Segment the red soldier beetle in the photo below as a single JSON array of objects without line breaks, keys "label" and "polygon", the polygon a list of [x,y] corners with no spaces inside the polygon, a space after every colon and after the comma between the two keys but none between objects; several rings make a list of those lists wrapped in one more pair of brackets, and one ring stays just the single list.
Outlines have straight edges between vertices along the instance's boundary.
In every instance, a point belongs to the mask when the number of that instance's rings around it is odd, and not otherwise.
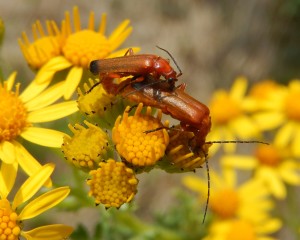
[{"label": "red soldier beetle", "polygon": [[[166,52],[171,58],[174,62],[179,71],[178,75],[175,70],[171,67],[169,61],[159,56],[151,54],[134,54],[130,47],[124,56],[120,57],[103,59],[95,60],[90,63],[90,71],[95,75],[99,75],[101,79],[107,76],[104,80],[112,81],[113,78],[118,78],[130,76],[134,76],[135,77],[134,81],[138,82],[143,81],[150,75],[159,82],[160,89],[172,91],[175,89],[175,83],[182,74],[182,72],[172,55],[166,50],[157,46],[160,49]],[[165,81],[160,80],[160,76],[164,76]]]},{"label": "red soldier beetle", "polygon": [[152,77],[148,76],[146,81],[131,84],[129,79],[119,84],[118,93],[125,98],[137,103],[141,102],[145,105],[155,107],[161,109],[163,113],[167,114],[180,121],[181,126],[183,130],[193,132],[195,136],[195,142],[197,146],[194,146],[193,149],[200,147],[205,143],[205,139],[210,130],[211,126],[210,112],[207,106],[187,94],[184,90],[187,85],[182,84],[172,92],[162,90],[157,86],[156,81]]}]

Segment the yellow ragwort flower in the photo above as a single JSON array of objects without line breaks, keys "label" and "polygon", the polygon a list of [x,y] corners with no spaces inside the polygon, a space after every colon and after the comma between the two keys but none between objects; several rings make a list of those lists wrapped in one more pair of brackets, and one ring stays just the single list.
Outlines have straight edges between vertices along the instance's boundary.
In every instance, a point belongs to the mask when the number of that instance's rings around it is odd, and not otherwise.
[{"label": "yellow ragwort flower", "polygon": [[169,164],[160,165],[161,168],[168,172],[194,171],[197,168],[201,168],[203,164],[208,157],[208,150],[211,144],[206,144],[197,152],[192,152],[190,145],[195,137],[193,132],[184,131],[180,128],[175,127],[170,129],[169,133],[170,141],[166,150],[166,158]]},{"label": "yellow ragwort flower", "polygon": [[[218,175],[215,171],[211,170],[210,173],[210,198],[209,207],[214,214],[216,219],[225,220],[236,218],[243,219],[255,223],[259,222],[268,216],[268,212],[273,206],[272,202],[268,199],[269,193],[267,189],[261,181],[255,180],[250,180],[239,186],[237,186],[237,179],[236,172],[230,168],[222,168],[222,175]],[[201,201],[205,201],[207,194],[207,179],[204,180],[195,176],[187,176],[183,178],[183,183],[190,189],[198,193]]]},{"label": "yellow ragwort flower", "polygon": [[255,177],[263,181],[269,190],[276,198],[283,199],[286,197],[286,190],[285,183],[292,185],[299,186],[300,184],[300,168],[298,162],[290,156],[290,153],[285,149],[280,148],[274,144],[269,145],[258,145],[255,152],[253,156],[237,155],[232,155],[224,156],[221,160],[222,164],[227,167],[233,167],[246,170],[255,170]]},{"label": "yellow ragwort flower", "polygon": [[55,206],[67,197],[70,191],[69,187],[61,187],[48,191],[34,199],[28,202],[38,191],[45,183],[48,180],[54,169],[54,164],[47,164],[43,166],[25,181],[16,193],[11,203],[7,198],[15,182],[17,171],[17,163],[9,164],[2,163],[1,168],[0,189],[0,197],[1,195],[0,204],[0,238],[4,240],[15,240],[20,239],[20,235],[26,239],[55,240],[67,239],[74,229],[72,227],[61,224],[56,224],[40,227],[27,231],[23,229],[25,220],[36,217],[51,208]]},{"label": "yellow ragwort flower", "polygon": [[[65,13],[65,18],[62,22],[61,31],[61,54],[55,57],[53,57],[45,64],[41,68],[41,72],[52,76],[57,72],[68,68],[68,72],[65,83],[65,91],[64,96],[68,99],[73,94],[82,78],[85,70],[87,72],[91,60],[115,57],[124,55],[127,49],[123,49],[115,51],[126,39],[132,31],[132,27],[128,27],[130,21],[128,20],[123,21],[108,37],[105,35],[106,25],[106,15],[103,14],[99,28],[95,31],[95,19],[94,12],[90,12],[88,27],[83,29],[81,26],[80,17],[78,7],[74,7],[73,11],[74,27],[72,27],[69,11]],[[41,83],[47,80],[44,76],[38,75],[36,80]],[[140,48],[133,48],[136,53]]]},{"label": "yellow ragwort flower", "polygon": [[132,169],[128,168],[123,162],[117,162],[110,158],[107,162],[101,162],[98,169],[90,171],[91,179],[86,182],[90,187],[89,195],[95,197],[95,204],[103,204],[107,208],[114,207],[119,208],[122,204],[127,203],[131,201],[135,195],[137,191],[137,186],[138,182]]},{"label": "yellow ragwort flower", "polygon": [[39,69],[51,59],[55,57],[60,55],[62,50],[61,47],[61,42],[62,38],[61,33],[58,27],[54,21],[47,21],[46,23],[48,35],[45,31],[40,21],[36,21],[32,26],[32,31],[34,40],[31,44],[28,37],[24,31],[22,34],[22,39],[18,39],[19,44],[23,54],[29,66],[33,69]]},{"label": "yellow ragwort flower", "polygon": [[[259,136],[259,130],[255,123],[253,119],[247,115],[249,108],[252,107],[252,103],[250,104],[245,97],[246,92],[247,88],[247,81],[244,77],[240,77],[236,79],[229,92],[223,90],[219,90],[214,93],[210,102],[209,107],[211,115],[212,123],[212,128],[207,138],[208,141],[225,140],[237,140],[235,139],[247,140],[251,138]],[[229,152],[235,151],[235,144],[224,144],[224,149]],[[209,150],[215,152],[217,147],[221,145],[216,144]]]},{"label": "yellow ragwort flower", "polygon": [[[62,83],[58,83],[47,89],[48,83],[38,84],[34,81],[20,94],[19,92],[20,84],[15,84],[16,73],[13,73],[2,85],[0,82],[0,159],[4,162],[9,164],[18,162],[22,168],[29,176],[39,169],[40,165],[28,152],[22,145],[19,140],[20,137],[39,145],[58,148],[61,146],[63,139],[63,133],[50,129],[35,127],[35,123],[49,122],[64,117],[77,111],[76,101],[71,101],[62,103],[52,104],[62,96],[64,87]],[[15,90],[12,89],[15,85]]]},{"label": "yellow ragwort flower", "polygon": [[103,117],[105,111],[110,110],[112,106],[115,99],[115,96],[111,94],[106,93],[105,89],[103,88],[102,84],[97,84],[100,82],[97,82],[93,81],[95,80],[89,79],[89,83],[84,83],[83,87],[84,89],[84,93],[79,87],[78,90],[78,108],[83,112],[88,115],[98,114],[96,115],[102,117]]},{"label": "yellow ragwort flower", "polygon": [[207,236],[202,239],[205,240],[277,240],[269,235],[274,233],[280,229],[282,224],[278,219],[268,217],[264,219],[259,223],[255,223],[248,221],[244,219],[233,219],[227,220],[215,221],[211,224],[209,228],[209,232]]},{"label": "yellow ragwort flower", "polygon": [[112,131],[112,138],[116,146],[118,153],[128,162],[135,166],[149,166],[153,165],[164,156],[166,148],[169,142],[169,136],[165,127],[169,126],[167,121],[164,125],[161,122],[162,112],[158,109],[157,117],[151,116],[152,107],[147,107],[145,115],[141,113],[143,106],[140,102],[135,112],[134,116],[129,116],[130,107],[128,105],[124,112],[123,117],[119,116]]},{"label": "yellow ragwort flower", "polygon": [[89,170],[97,168],[99,162],[106,160],[107,152],[109,147],[107,134],[100,128],[86,121],[84,122],[88,128],[85,128],[84,126],[77,124],[74,127],[69,124],[69,128],[74,134],[73,138],[68,135],[64,136],[64,142],[62,146],[62,150],[66,159],[71,163],[78,168],[85,170]]},{"label": "yellow ragwort flower", "polygon": [[266,111],[262,113],[255,116],[255,118],[259,125],[262,130],[268,130],[280,127],[276,135],[274,142],[278,147],[285,148],[290,147],[292,152],[296,157],[300,157],[300,104],[299,106],[300,98],[300,80],[292,80],[289,85],[280,91],[274,91],[264,104],[265,104]]}]

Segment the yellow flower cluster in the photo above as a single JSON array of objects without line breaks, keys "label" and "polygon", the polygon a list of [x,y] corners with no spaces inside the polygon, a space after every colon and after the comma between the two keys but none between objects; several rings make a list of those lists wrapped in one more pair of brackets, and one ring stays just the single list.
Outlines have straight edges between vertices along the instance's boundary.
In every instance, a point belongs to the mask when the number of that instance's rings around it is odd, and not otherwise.
[{"label": "yellow flower cluster", "polygon": [[69,125],[70,130],[74,133],[73,137],[68,136],[64,136],[64,143],[62,146],[62,150],[66,159],[70,162],[75,166],[84,170],[89,170],[94,169],[97,164],[105,159],[107,154],[107,150],[109,147],[108,141],[108,137],[104,131],[100,128],[86,121],[85,120],[85,124],[89,127],[85,128],[77,123],[74,127]]},{"label": "yellow flower cluster", "polygon": [[101,162],[98,169],[90,171],[91,179],[86,182],[90,186],[90,190],[89,194],[93,196],[96,204],[104,204],[105,208],[115,207],[119,208],[122,204],[130,202],[133,198],[137,191],[137,184],[138,182],[132,169],[128,168],[125,164],[121,162],[117,162],[113,159],[109,159],[105,162]]},{"label": "yellow flower cluster", "polygon": [[81,88],[78,88],[78,106],[79,110],[87,115],[94,115],[94,114],[102,118],[104,117],[106,112],[110,111],[114,101],[115,101],[115,96],[112,95],[107,93],[106,92],[103,87],[102,84],[99,84],[99,81],[94,81],[93,79],[89,79],[89,83],[84,83],[83,87],[84,91],[81,90]]},{"label": "yellow flower cluster", "polygon": [[[122,120],[120,116],[116,119],[115,125],[112,131],[112,136],[113,140],[116,145],[116,149],[123,158],[134,166],[146,166],[153,165],[164,156],[166,148],[169,142],[169,135],[164,127],[168,127],[166,122],[165,125],[161,124],[161,118],[162,114],[160,110],[156,119],[151,114],[151,107],[147,107],[146,114],[142,116],[141,112],[144,105],[140,102],[135,112],[134,116],[129,116],[130,107],[128,106],[125,110]],[[148,133],[147,131],[152,131]]]}]

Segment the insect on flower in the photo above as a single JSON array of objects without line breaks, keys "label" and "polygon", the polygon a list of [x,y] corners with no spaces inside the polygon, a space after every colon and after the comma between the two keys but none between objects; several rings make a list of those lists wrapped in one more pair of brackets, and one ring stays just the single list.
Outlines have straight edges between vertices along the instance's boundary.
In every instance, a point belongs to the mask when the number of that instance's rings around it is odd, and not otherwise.
[{"label": "insect on flower", "polygon": [[[191,146],[193,151],[199,148],[205,143],[205,139],[210,130],[211,126],[210,112],[207,106],[192,97],[185,92],[186,85],[182,84],[176,88],[171,92],[160,88],[159,84],[155,84],[157,81],[152,76],[148,75],[143,82],[134,82],[134,80],[129,79],[120,83],[117,92],[124,98],[136,103],[142,102],[145,106],[151,106],[162,110],[162,112],[173,117],[175,119],[179,120],[181,125],[182,130],[193,132],[195,136],[194,146]],[[112,82],[111,85],[115,85]]]},{"label": "insect on flower", "polygon": [[[142,103],[146,106],[154,107],[162,110],[162,112],[180,121],[180,126],[175,130],[181,132],[192,132],[195,136],[188,141],[188,146],[191,152],[200,155],[204,156],[207,170],[208,188],[207,199],[203,221],[204,222],[208,206],[210,193],[210,179],[207,158],[208,146],[214,143],[236,143],[240,141],[213,141],[207,142],[206,137],[210,131],[211,127],[210,109],[204,104],[190,96],[185,92],[186,84],[181,84],[175,88],[175,82],[182,73],[178,67],[180,72],[178,75],[171,67],[171,71],[162,71],[163,67],[156,68],[151,64],[149,68],[148,60],[154,62],[154,56],[158,59],[163,59],[154,55],[134,55],[129,51],[129,55],[125,54],[125,56],[120,58],[116,58],[109,62],[110,59],[98,60],[92,62],[89,69],[92,73],[100,75],[103,88],[109,93],[115,95],[120,95],[124,98],[136,103]],[[119,84],[113,82],[114,78],[121,77],[130,77]],[[258,143],[262,143],[257,141],[242,141],[240,142]],[[146,133],[161,130],[161,128],[144,132]],[[161,75],[166,79],[159,79]]]},{"label": "insect on flower", "polygon": [[[90,71],[95,75],[99,75],[102,80],[102,84],[107,84],[106,80],[107,81],[111,82],[113,78],[118,78],[130,76],[134,76],[134,82],[141,82],[145,80],[150,74],[158,83],[160,88],[166,90],[173,91],[175,88],[175,83],[178,79],[177,78],[183,74],[172,55],[166,50],[162,48],[158,47],[160,49],[166,52],[171,58],[173,60],[179,71],[178,75],[175,70],[171,67],[168,60],[156,55],[150,54],[134,54],[132,48],[129,48],[123,57],[110,58],[104,59],[95,60],[90,63]],[[165,81],[161,80],[160,77],[161,76],[165,77]],[[106,76],[109,78],[102,78]]]}]

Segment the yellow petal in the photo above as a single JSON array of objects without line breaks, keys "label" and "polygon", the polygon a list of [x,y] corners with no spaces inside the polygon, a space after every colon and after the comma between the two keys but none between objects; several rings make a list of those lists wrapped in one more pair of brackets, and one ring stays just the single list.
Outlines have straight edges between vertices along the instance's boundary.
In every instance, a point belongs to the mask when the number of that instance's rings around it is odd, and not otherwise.
[{"label": "yellow petal", "polygon": [[100,29],[97,31],[103,35],[105,35],[106,27],[107,23],[106,25],[107,21],[107,17],[106,13],[103,13],[101,17],[101,19],[100,24],[98,29]]},{"label": "yellow petal", "polygon": [[207,192],[207,183],[203,181],[203,180],[198,177],[194,176],[187,176],[183,177],[182,181],[185,186],[190,189],[201,194]]},{"label": "yellow petal", "polygon": [[297,162],[294,160],[285,160],[281,165],[279,169],[278,168],[278,172],[283,180],[288,183],[294,185],[300,185],[300,170],[298,166],[297,167]]},{"label": "yellow petal", "polygon": [[47,122],[62,118],[71,114],[77,111],[78,111],[77,102],[75,101],[70,101],[66,102],[60,103],[38,110],[34,111],[28,114],[28,118],[27,118],[29,122],[34,123]]},{"label": "yellow petal", "polygon": [[[206,139],[206,141],[212,141],[221,140],[220,131],[219,132],[218,128],[214,128],[214,130],[209,133]],[[220,148],[221,144],[213,144],[209,149],[209,156],[213,156],[218,150]]]},{"label": "yellow petal", "polygon": [[48,81],[42,84],[37,83],[36,81],[32,81],[20,95],[19,98],[25,103],[36,97],[39,94],[46,88],[47,88],[50,83],[50,81]]},{"label": "yellow petal", "polygon": [[74,230],[72,227],[60,224],[55,224],[51,225],[48,225],[36,228],[29,231],[22,231],[21,235],[25,237],[26,239],[39,240],[44,240],[48,239],[55,240],[69,239],[69,237],[73,231]]},{"label": "yellow petal", "polygon": [[[212,130],[208,135],[207,137],[207,141],[232,141],[236,140],[236,139],[230,128],[219,126],[214,126]],[[220,148],[221,145],[223,147],[225,152],[227,153],[231,153],[235,152],[236,146],[236,144],[221,144],[217,143],[212,145],[209,150],[209,154],[213,154],[212,155]]]},{"label": "yellow petal", "polygon": [[212,190],[215,190],[224,189],[222,188],[227,187],[227,182],[225,182],[223,176],[219,175],[216,171],[211,170],[210,173],[210,181],[212,188]]},{"label": "yellow petal", "polygon": [[234,168],[223,168],[223,174],[225,183],[226,181],[227,186],[233,189],[234,189],[234,188],[236,184],[236,175],[233,169]]},{"label": "yellow petal", "polygon": [[300,126],[299,124],[295,124],[294,134],[294,138],[291,145],[291,150],[294,156],[296,157],[300,157]]},{"label": "yellow petal", "polygon": [[[233,141],[237,140],[235,136],[235,133],[229,128],[224,127],[222,130],[223,130],[223,138],[220,140],[224,140],[227,141],[225,140]],[[224,143],[223,146],[225,152],[228,153],[234,153],[236,150],[236,144],[233,143],[227,144]]]},{"label": "yellow petal", "polygon": [[228,124],[230,124],[230,128],[239,138],[244,139],[249,139],[254,137],[258,137],[259,135],[258,127],[255,124],[249,117],[243,116],[240,116]]},{"label": "yellow petal", "polygon": [[47,192],[33,200],[25,206],[21,213],[19,215],[17,219],[21,221],[27,219],[32,218],[42,213],[55,206],[68,196],[68,195],[70,191],[69,187],[60,187]]},{"label": "yellow petal", "polygon": [[235,100],[240,101],[245,95],[247,88],[248,85],[247,80],[245,77],[238,77],[234,82],[231,88],[230,93],[230,97]]},{"label": "yellow petal", "polygon": [[65,57],[59,56],[57,57],[55,57],[48,61],[39,71],[35,79],[36,82],[40,84],[47,82],[50,82],[51,79],[56,72],[60,71],[69,67],[72,65]]},{"label": "yellow petal", "polygon": [[25,104],[26,107],[29,112],[51,105],[51,104],[59,99],[63,95],[64,91],[64,82],[60,82],[50,87],[45,91],[39,95],[35,98],[29,101]]},{"label": "yellow petal", "polygon": [[7,85],[7,89],[8,91],[12,90],[12,89],[14,85],[15,79],[17,74],[16,70],[15,72],[11,73],[7,80],[6,79]]},{"label": "yellow petal", "polygon": [[63,136],[65,136],[65,134],[61,132],[55,130],[43,128],[32,127],[28,127],[25,131],[22,132],[21,137],[22,137],[27,140],[36,144],[48,147],[60,148],[63,142]]},{"label": "yellow petal", "polygon": [[64,97],[65,99],[69,99],[75,91],[77,88],[81,79],[83,72],[83,68],[74,66],[69,72],[65,81],[64,90]]},{"label": "yellow petal", "polygon": [[13,163],[17,160],[16,157],[15,147],[11,142],[7,141],[2,141],[4,142],[0,143],[0,159],[4,162],[8,164],[12,164]]},{"label": "yellow petal", "polygon": [[16,177],[18,168],[18,164],[19,163],[15,162],[12,164],[7,164],[3,162],[1,165],[0,180],[0,191],[1,199],[6,199],[11,190],[15,182]]},{"label": "yellow petal", "polygon": [[266,184],[271,193],[277,198],[280,199],[284,199],[286,196],[286,190],[285,186],[279,177],[274,170],[268,167],[261,167],[257,172],[257,177],[263,180]]},{"label": "yellow petal", "polygon": [[132,27],[128,27],[127,29],[120,34],[117,38],[112,41],[111,40],[110,38],[111,47],[110,45],[111,49],[110,50],[112,51],[118,48],[128,37],[131,33],[132,31]]},{"label": "yellow petal", "polygon": [[228,167],[232,167],[246,170],[255,169],[253,168],[257,167],[257,161],[254,157],[241,155],[228,155],[221,158],[221,162],[222,166]]},{"label": "yellow petal", "polygon": [[299,93],[300,89],[300,81],[297,79],[293,79],[295,80],[291,80],[289,83],[288,88],[289,86],[290,91],[296,92],[298,91]]},{"label": "yellow petal", "polygon": [[38,171],[27,179],[18,190],[16,194],[15,195],[12,206],[12,209],[16,209],[19,205],[25,202],[31,198],[43,185],[49,178],[52,173],[53,172],[55,167],[54,164],[47,164],[43,166],[38,170]]},{"label": "yellow petal", "polygon": [[23,170],[24,171],[25,171],[28,176],[30,176],[42,167],[38,161],[19,143],[15,141],[14,143],[17,155],[19,165],[20,165]]},{"label": "yellow petal", "polygon": [[290,140],[294,134],[295,129],[295,125],[291,122],[287,122],[285,125],[278,130],[274,140],[274,145],[278,146],[279,147],[286,147],[288,144]]},{"label": "yellow petal", "polygon": [[262,222],[262,224],[261,224],[256,227],[256,231],[257,233],[266,234],[270,234],[275,232],[279,230],[282,226],[282,222],[278,219],[272,218],[274,219],[269,219]]},{"label": "yellow petal", "polygon": [[260,130],[271,130],[276,128],[282,124],[285,120],[285,117],[283,113],[279,112],[262,112],[264,113],[259,113],[254,115],[253,118]]},{"label": "yellow petal", "polygon": [[130,23],[130,20],[126,19],[128,20],[124,20],[111,34],[108,39],[109,39],[110,42],[112,42],[116,40],[122,33],[127,27]]}]

